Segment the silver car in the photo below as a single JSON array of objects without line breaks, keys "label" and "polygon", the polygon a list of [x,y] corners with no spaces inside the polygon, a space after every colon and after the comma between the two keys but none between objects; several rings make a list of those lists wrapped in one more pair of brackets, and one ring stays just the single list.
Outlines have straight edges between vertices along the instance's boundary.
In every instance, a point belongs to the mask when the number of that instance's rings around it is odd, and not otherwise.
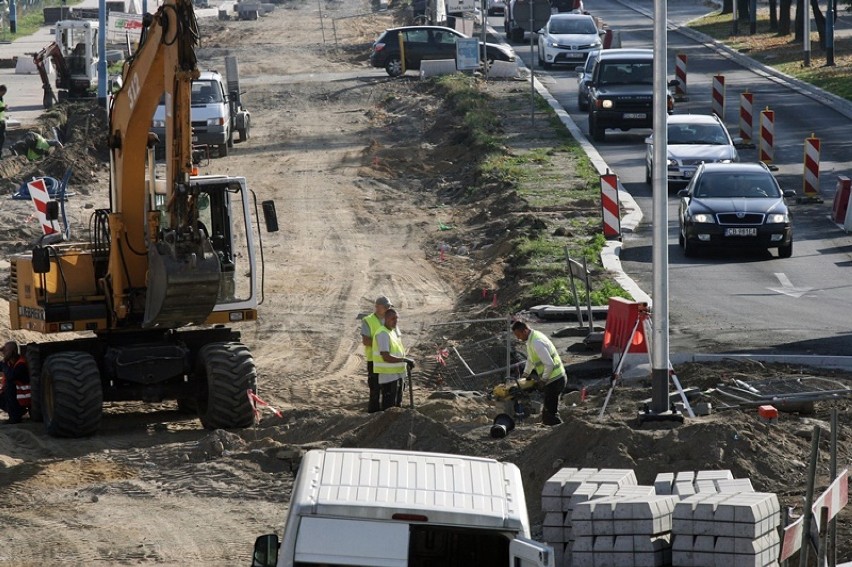
[{"label": "silver car", "polygon": [[570,13],[558,13],[551,16],[544,28],[538,31],[538,55],[539,65],[547,69],[553,65],[561,63],[574,65],[585,62],[589,53],[602,47],[601,33],[592,16],[586,14]]},{"label": "silver car", "polygon": [[[685,114],[681,115],[670,115],[667,119],[667,180],[670,185],[689,183],[700,163],[729,163],[738,162],[739,158],[736,146],[742,143],[741,138],[732,138],[721,120],[716,115]],[[646,139],[646,184],[652,183],[654,145],[652,135]]]},{"label": "silver car", "polygon": [[578,108],[582,111],[588,110],[589,100],[589,86],[585,80],[591,77],[595,62],[597,61],[600,50],[596,50],[589,53],[584,65],[575,68],[578,74]]}]

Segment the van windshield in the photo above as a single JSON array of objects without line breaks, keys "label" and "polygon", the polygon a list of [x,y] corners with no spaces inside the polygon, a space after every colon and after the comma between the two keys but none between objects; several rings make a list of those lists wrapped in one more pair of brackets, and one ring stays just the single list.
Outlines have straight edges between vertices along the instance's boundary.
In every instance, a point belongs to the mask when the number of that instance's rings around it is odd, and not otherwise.
[{"label": "van windshield", "polygon": [[192,82],[191,104],[198,104],[219,103],[223,102],[222,92],[218,85],[215,81],[201,81],[197,80]]}]

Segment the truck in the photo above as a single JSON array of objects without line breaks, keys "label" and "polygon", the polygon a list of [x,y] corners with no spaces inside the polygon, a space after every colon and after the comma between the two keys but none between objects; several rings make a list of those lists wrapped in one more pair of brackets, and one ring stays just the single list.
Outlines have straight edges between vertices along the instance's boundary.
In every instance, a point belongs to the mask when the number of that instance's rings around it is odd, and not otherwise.
[{"label": "truck", "polygon": [[[237,134],[240,142],[248,140],[250,133],[250,113],[243,105],[241,100],[236,57],[227,55],[226,62],[227,82],[217,70],[201,71],[198,78],[192,80],[190,97],[191,105],[190,117],[192,126],[192,145],[197,146],[206,146],[216,149],[220,157],[227,156]],[[165,140],[166,104],[164,95],[152,119],[151,132],[157,135],[161,143]]]},{"label": "truck", "polygon": [[530,528],[520,470],[515,464],[471,456],[384,449],[333,448],[309,450],[302,460],[293,486],[288,514],[280,543],[277,533],[262,535],[255,542],[252,567],[295,567],[309,565],[412,567],[424,565],[482,565],[512,567],[555,567],[555,556],[551,546],[530,539]]},{"label": "truck", "polygon": [[[257,206],[244,177],[194,174],[191,155],[190,95],[192,81],[200,76],[195,51],[199,35],[191,0],[165,0],[155,14],[145,19],[143,38],[133,58],[124,62],[122,87],[115,93],[109,112],[110,207],[94,211],[87,240],[72,241],[68,238],[38,240],[29,252],[10,257],[10,328],[44,334],[46,339],[24,345],[30,377],[32,421],[43,421],[48,435],[78,438],[96,433],[101,423],[104,402],[174,400],[183,412],[195,412],[205,428],[241,428],[255,423],[251,394],[257,390],[257,372],[252,354],[232,325],[256,320],[261,289],[258,265],[262,232],[250,213]],[[152,117],[163,91],[167,106],[165,126],[166,157],[165,176],[158,176],[149,131]],[[261,202],[267,232],[278,229],[273,201]],[[46,219],[57,220],[59,204],[55,200],[46,204]]]},{"label": "truck", "polygon": [[504,29],[508,39],[515,42],[523,42],[526,33],[535,33],[546,25],[553,11],[550,0],[511,0],[504,11]]}]

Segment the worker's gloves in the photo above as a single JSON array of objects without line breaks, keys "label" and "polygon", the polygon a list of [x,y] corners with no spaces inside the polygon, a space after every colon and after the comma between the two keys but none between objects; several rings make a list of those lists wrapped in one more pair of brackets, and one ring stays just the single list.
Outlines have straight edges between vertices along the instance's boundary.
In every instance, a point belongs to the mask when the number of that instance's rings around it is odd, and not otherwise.
[{"label": "worker's gloves", "polygon": [[415,368],[415,362],[414,360],[410,358],[406,358],[405,360],[407,367],[409,371]]}]

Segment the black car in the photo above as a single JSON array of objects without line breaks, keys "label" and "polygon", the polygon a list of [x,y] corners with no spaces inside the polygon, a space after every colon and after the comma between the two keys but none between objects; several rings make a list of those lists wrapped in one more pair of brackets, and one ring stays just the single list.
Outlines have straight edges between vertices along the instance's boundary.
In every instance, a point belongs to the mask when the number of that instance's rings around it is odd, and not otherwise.
[{"label": "black car", "polygon": [[[651,128],[653,124],[653,49],[605,49],[600,52],[592,70],[591,77],[584,76],[585,84],[588,90],[589,110],[589,133],[595,142],[605,142],[605,129],[618,129],[626,131],[632,128]],[[667,111],[670,115],[674,108],[674,99],[668,92]],[[668,82],[669,87],[677,85],[677,81]]]},{"label": "black car", "polygon": [[[405,53],[405,69],[419,69],[422,60],[456,59],[456,42],[461,38],[469,37],[451,28],[436,26],[410,26],[385,30],[374,42],[369,61],[373,67],[384,68],[391,77],[400,76],[403,72],[399,37],[402,35]],[[497,61],[515,62],[515,53],[511,48],[486,42],[486,59],[490,62]]]},{"label": "black car", "polygon": [[680,199],[679,214],[679,243],[686,256],[693,256],[699,247],[777,248],[779,258],[788,258],[792,255],[793,239],[790,215],[785,199],[795,197],[796,193],[792,190],[782,190],[777,181],[764,163],[709,163],[699,165],[689,185],[677,193]]}]

